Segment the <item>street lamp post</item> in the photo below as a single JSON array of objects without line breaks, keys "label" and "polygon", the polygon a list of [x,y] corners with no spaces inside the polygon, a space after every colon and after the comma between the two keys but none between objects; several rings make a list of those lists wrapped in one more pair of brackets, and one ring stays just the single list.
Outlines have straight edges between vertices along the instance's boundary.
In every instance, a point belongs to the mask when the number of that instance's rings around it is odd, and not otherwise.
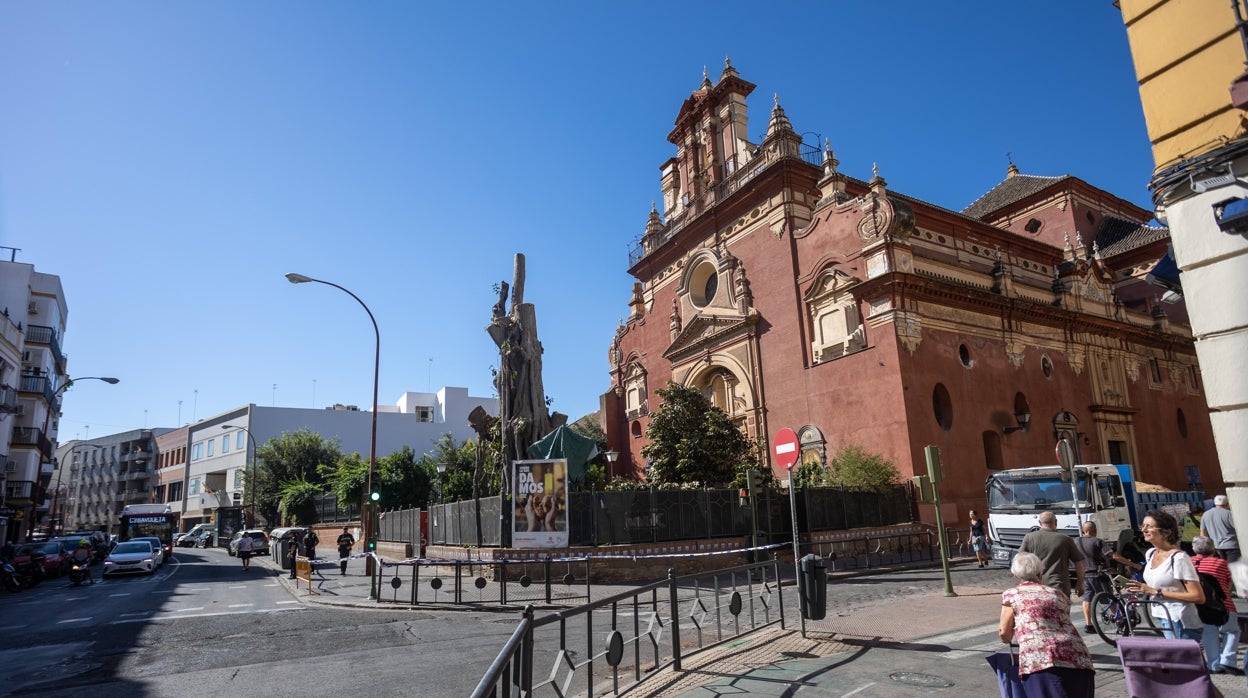
[{"label": "street lamp post", "polygon": [[[293,284],[315,282],[336,288],[352,297],[363,307],[373,325],[375,336],[375,352],[369,466],[367,486],[363,494],[362,514],[365,544],[366,548],[373,539],[375,532],[370,498],[376,471],[376,446],[380,350],[380,334],[374,315],[365,303],[351,291],[337,284],[295,273],[287,273],[285,278]],[[369,556],[366,563],[367,574],[373,575],[373,559]]]},{"label": "street lamp post", "polygon": [[249,458],[250,463],[247,469],[248,475],[247,481],[248,507],[248,528],[255,528],[256,524],[255,510],[256,468],[256,455],[258,448],[253,435],[247,427],[231,425],[221,425],[222,430],[228,430],[236,428],[246,433],[251,447]]},{"label": "street lamp post", "polygon": [[604,453],[607,463],[607,481],[610,482],[613,474],[613,464],[618,460],[619,452],[614,450],[609,450]]},{"label": "street lamp post", "polygon": [[[53,391],[45,413],[44,421],[40,436],[49,441],[47,434],[51,414],[54,408],[57,397],[76,382],[88,380],[99,380],[111,384],[117,384],[120,379],[113,377],[98,377],[91,376],[80,378],[67,378],[65,382]],[[40,450],[39,466],[36,473],[31,501],[31,514],[29,522],[28,535],[33,535],[37,524],[37,509],[39,500],[42,494],[40,486],[42,478],[42,450]]]},{"label": "street lamp post", "polygon": [[[57,514],[58,502],[60,498],[61,485],[64,469],[64,465],[58,462],[57,467],[57,481],[53,488],[53,498],[49,510],[49,538],[59,534],[57,528],[58,515]],[[74,458],[78,449],[86,443],[81,442],[74,445],[71,449],[68,455],[71,469],[76,469]],[[61,515],[62,529],[63,531],[63,515]]]}]

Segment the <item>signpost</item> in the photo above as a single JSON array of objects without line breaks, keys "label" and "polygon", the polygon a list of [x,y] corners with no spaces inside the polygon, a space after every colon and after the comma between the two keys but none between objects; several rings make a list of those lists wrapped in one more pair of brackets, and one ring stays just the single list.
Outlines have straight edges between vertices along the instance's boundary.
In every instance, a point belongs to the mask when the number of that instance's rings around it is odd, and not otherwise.
[{"label": "signpost", "polygon": [[[793,469],[800,456],[800,449],[796,433],[791,428],[783,428],[775,436],[773,442],[773,455],[777,463],[788,471],[788,485],[790,496],[791,524],[792,529],[795,576],[799,586],[799,594],[803,593],[801,586],[801,576],[798,564],[800,559],[798,521],[796,511],[796,500],[793,473]],[[802,615],[802,634],[805,638],[805,616]]]},{"label": "signpost", "polygon": [[1076,529],[1081,530],[1082,524],[1080,516],[1076,474],[1074,467],[1075,461],[1074,450],[1068,439],[1062,438],[1057,443],[1055,447],[1055,455],[1060,465],[1069,472],[1072,494],[1072,504],[1076,517]]}]

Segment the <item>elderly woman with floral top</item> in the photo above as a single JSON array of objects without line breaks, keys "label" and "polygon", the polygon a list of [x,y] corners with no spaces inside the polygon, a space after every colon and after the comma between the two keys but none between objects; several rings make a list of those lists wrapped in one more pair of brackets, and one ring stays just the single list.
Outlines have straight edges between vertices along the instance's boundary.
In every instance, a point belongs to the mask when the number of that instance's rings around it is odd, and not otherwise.
[{"label": "elderly woman with floral top", "polygon": [[998,633],[1002,642],[1016,641],[1019,647],[1019,673],[1027,696],[1058,696],[1083,698],[1094,696],[1094,668],[1088,649],[1072,623],[1070,616],[1071,597],[1041,582],[1044,566],[1040,558],[1031,553],[1021,552],[1014,557],[1009,570],[1021,583],[1004,592]]}]

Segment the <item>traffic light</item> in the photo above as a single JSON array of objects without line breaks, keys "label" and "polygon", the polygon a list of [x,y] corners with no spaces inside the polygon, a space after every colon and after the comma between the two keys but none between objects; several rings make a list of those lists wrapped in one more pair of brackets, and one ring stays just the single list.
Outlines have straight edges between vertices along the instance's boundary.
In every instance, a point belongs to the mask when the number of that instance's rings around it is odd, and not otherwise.
[{"label": "traffic light", "polygon": [[367,542],[366,547],[369,552],[374,552],[376,549],[376,541],[371,539]]},{"label": "traffic light", "polygon": [[739,503],[741,507],[749,506],[749,492],[748,488],[740,488],[739,495]]},{"label": "traffic light", "polygon": [[380,494],[377,490],[370,493],[370,499],[373,503],[377,503],[380,499]]}]

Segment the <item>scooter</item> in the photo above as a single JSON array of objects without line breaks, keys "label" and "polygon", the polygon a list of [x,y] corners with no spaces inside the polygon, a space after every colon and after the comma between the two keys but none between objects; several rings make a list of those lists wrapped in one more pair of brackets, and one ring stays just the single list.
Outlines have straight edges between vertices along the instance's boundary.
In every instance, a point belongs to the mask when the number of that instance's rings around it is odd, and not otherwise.
[{"label": "scooter", "polygon": [[90,580],[89,584],[94,584],[94,580],[87,564],[74,561],[68,575],[73,586],[80,586],[85,580]]},{"label": "scooter", "polygon": [[0,564],[0,585],[10,592],[17,592],[21,590],[24,585],[20,575],[16,571],[12,564],[6,561]]}]

